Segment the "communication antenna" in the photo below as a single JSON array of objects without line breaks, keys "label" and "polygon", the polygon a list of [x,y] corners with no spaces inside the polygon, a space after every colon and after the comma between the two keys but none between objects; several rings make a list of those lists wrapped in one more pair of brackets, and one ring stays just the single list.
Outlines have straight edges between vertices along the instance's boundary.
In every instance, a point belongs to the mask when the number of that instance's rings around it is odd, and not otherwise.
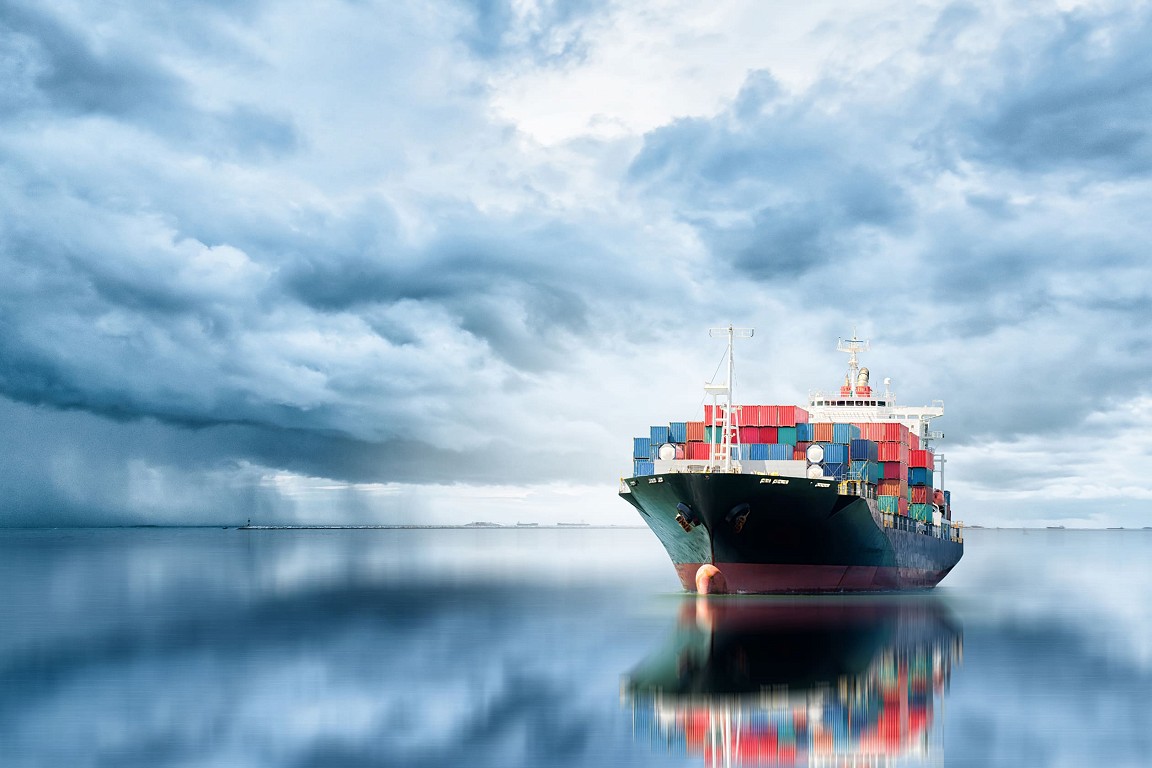
[{"label": "communication antenna", "polygon": [[[735,328],[730,324],[725,328],[713,328],[709,330],[710,337],[727,336],[728,341],[727,356],[727,382],[723,385],[705,383],[705,392],[713,396],[713,413],[715,415],[716,397],[722,394],[725,398],[725,403],[720,446],[722,452],[722,467],[725,472],[731,472],[731,421],[734,401],[733,394],[733,351],[735,338],[751,338],[754,334],[754,328]],[[715,417],[713,414],[712,444],[712,464],[716,463]]]}]

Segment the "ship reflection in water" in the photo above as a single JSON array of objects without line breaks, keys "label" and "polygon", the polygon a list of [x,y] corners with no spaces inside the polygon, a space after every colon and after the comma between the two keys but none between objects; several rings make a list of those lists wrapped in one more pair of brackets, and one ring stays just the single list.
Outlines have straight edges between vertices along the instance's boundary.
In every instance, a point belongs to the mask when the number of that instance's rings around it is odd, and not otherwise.
[{"label": "ship reflection in water", "polygon": [[918,596],[865,599],[697,598],[683,606],[676,629],[665,647],[645,660],[626,676],[623,685],[624,706],[632,708],[637,736],[678,753],[701,754],[707,766],[752,765],[880,765],[899,759],[943,758],[941,710],[953,666],[962,660],[962,631],[939,600]]}]

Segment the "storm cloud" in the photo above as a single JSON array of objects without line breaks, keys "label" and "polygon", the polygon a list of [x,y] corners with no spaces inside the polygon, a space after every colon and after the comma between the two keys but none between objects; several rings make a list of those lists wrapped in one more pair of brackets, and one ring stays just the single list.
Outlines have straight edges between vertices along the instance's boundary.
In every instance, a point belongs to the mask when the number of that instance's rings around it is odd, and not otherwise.
[{"label": "storm cloud", "polygon": [[[703,329],[731,321],[759,329],[740,370],[750,398],[801,403],[808,388],[840,379],[833,341],[856,325],[874,340],[873,371],[896,380],[902,401],[948,400],[947,432],[958,491],[1013,487],[1013,478],[977,471],[1016,445],[1048,441],[1071,469],[1084,431],[1145,401],[1152,375],[1141,336],[1152,302],[1146,249],[1149,189],[1146,125],[1149,9],[1109,4],[1038,10],[1020,5],[930,4],[897,19],[892,8],[814,12],[776,20],[826,57],[793,60],[786,49],[740,47],[740,26],[696,30],[689,8],[668,15],[625,3],[465,3],[205,4],[168,19],[144,3],[101,9],[4,1],[0,13],[0,420],[17,459],[0,474],[0,491],[20,501],[6,524],[247,520],[351,520],[338,512],[294,510],[269,479],[289,475],[323,484],[484,485],[562,483],[594,488],[627,471],[629,438],[657,422],[697,417],[698,383],[716,363]],[[693,92],[721,70],[726,84],[704,108],[648,74],[656,70]],[[667,102],[642,120],[613,110],[624,88]],[[561,93],[573,82],[595,82],[541,116],[516,94]],[[149,486],[189,489],[177,515],[144,502]],[[659,67],[666,40],[680,40],[683,67]],[[388,519],[354,504],[360,521]]]}]

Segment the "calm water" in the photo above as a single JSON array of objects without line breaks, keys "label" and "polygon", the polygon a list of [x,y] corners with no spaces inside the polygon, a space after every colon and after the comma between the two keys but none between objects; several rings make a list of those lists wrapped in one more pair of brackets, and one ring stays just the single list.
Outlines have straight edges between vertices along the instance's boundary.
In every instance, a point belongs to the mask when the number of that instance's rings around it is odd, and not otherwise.
[{"label": "calm water", "polygon": [[685,598],[656,541],[645,530],[521,530],[331,531],[146,530],[0,532],[0,765],[25,766],[662,766],[807,762],[831,754],[845,765],[864,751],[888,754],[897,765],[1152,765],[1152,531],[970,531],[964,561],[934,593],[876,600]]}]

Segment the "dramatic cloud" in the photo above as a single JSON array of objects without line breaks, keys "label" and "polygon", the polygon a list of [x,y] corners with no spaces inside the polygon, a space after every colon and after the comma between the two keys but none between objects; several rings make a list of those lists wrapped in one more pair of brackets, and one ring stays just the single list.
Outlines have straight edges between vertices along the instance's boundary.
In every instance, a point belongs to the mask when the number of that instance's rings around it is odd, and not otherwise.
[{"label": "dramatic cloud", "polygon": [[[982,462],[1003,462],[1016,442],[1043,441],[1073,473],[1085,428],[1123,415],[1152,379],[1141,332],[1152,304],[1147,252],[1148,174],[1148,7],[1102,3],[1040,10],[1019,4],[837,7],[768,15],[735,0],[704,16],[689,3],[514,2],[210,4],[163,15],[143,2],[106,9],[4,0],[0,13],[0,422],[21,460],[0,473],[0,490],[23,501],[4,523],[247,520],[352,522],[327,503],[302,510],[283,487],[342,485],[362,522],[393,520],[396,509],[374,506],[376,485],[592,486],[591,501],[628,469],[629,438],[656,422],[697,416],[699,383],[716,363],[703,329],[731,321],[759,329],[740,369],[743,390],[759,400],[802,401],[809,388],[839,380],[830,342],[856,325],[875,340],[874,372],[894,378],[902,401],[947,400],[950,459],[959,497],[994,475],[973,475]],[[146,501],[148,487],[189,489],[178,514],[165,515]],[[1004,491],[1035,487],[1001,474]]]}]

